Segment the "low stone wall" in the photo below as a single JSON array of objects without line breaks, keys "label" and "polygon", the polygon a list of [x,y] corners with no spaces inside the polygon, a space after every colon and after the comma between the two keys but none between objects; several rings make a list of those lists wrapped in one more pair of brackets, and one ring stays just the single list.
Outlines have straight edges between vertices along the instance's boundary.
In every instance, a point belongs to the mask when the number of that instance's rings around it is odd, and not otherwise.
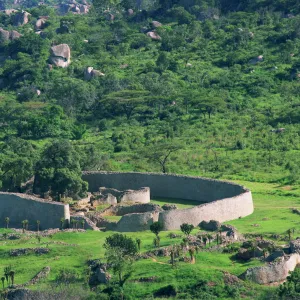
[{"label": "low stone wall", "polygon": [[[163,225],[165,230],[173,230],[180,229],[181,223],[189,223],[198,226],[201,221],[216,220],[220,222],[224,222],[246,216],[252,214],[254,209],[251,192],[242,186],[233,183],[202,178],[169,174],[141,173],[94,172],[84,172],[83,177],[89,184],[90,191],[97,191],[100,186],[119,189],[137,189],[141,186],[146,186],[150,188],[152,198],[156,197],[180,199],[193,200],[206,203],[189,209],[165,211],[159,213],[158,219]],[[136,227],[134,231],[143,230],[145,226],[137,220]],[[124,222],[125,215],[119,222]]]},{"label": "low stone wall", "polygon": [[125,205],[120,205],[112,206],[106,209],[103,215],[110,215],[123,216],[128,214],[137,213],[141,213],[152,212],[157,211],[155,212],[163,211],[161,207],[158,205],[152,203],[149,203],[145,204]]},{"label": "low stone wall", "polygon": [[117,223],[116,230],[120,232],[133,232],[140,231],[149,230],[150,225],[157,221],[158,219],[158,213],[154,212],[149,212],[145,213],[136,213],[130,214],[123,216],[119,222]]},{"label": "low stone wall", "polygon": [[280,258],[280,261],[272,263],[270,263],[267,265],[259,267],[250,268],[239,277],[245,280],[250,280],[256,283],[261,284],[267,284],[275,282],[281,282],[285,280],[289,276],[289,272],[294,270],[299,263],[300,265],[300,256],[297,252],[293,254],[285,257],[284,256]]},{"label": "low stone wall", "polygon": [[10,221],[9,223],[9,227],[17,228],[21,228],[23,220],[29,220],[29,230],[37,230],[36,220],[40,220],[40,230],[43,230],[51,228],[59,228],[61,223],[62,218],[69,221],[70,219],[69,205],[57,202],[52,202],[42,199],[24,194],[8,193],[0,192],[0,217],[1,227],[5,227],[5,218],[9,217]]}]

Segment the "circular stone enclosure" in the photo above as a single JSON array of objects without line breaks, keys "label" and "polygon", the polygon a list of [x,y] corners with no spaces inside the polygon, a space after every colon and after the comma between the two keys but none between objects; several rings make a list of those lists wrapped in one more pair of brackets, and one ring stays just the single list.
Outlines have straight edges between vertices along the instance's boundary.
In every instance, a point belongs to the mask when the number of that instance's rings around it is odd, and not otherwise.
[{"label": "circular stone enclosure", "polygon": [[[143,186],[150,188],[151,197],[155,197],[192,200],[198,201],[200,205],[186,209],[181,209],[159,212],[158,221],[162,223],[165,230],[175,230],[180,229],[180,225],[187,223],[198,226],[200,222],[214,220],[221,222],[229,221],[252,214],[254,210],[251,191],[240,185],[228,182],[197,177],[169,174],[128,172],[124,173],[116,172],[83,172],[83,179],[89,183],[89,191],[94,192],[99,191],[99,187],[114,188],[119,190],[134,189],[138,189]],[[144,229],[144,225],[137,222],[136,226]]]}]

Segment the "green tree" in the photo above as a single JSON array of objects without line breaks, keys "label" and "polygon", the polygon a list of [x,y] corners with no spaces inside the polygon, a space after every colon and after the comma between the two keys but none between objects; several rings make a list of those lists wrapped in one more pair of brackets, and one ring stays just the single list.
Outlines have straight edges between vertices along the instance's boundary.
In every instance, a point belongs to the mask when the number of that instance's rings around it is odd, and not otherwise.
[{"label": "green tree", "polygon": [[118,285],[122,288],[127,280],[128,280],[132,273],[132,265],[135,258],[138,252],[138,248],[137,245],[133,239],[124,235],[116,233],[106,238],[104,246],[106,250],[106,254],[107,261],[112,267],[113,271],[118,277]]},{"label": "green tree", "polygon": [[5,284],[5,278],[3,275],[1,278],[2,286],[3,290],[5,287],[4,282]]},{"label": "green tree", "polygon": [[7,230],[9,226],[10,219],[11,218],[7,217],[5,218],[6,228]]},{"label": "green tree", "polygon": [[35,177],[33,188],[36,193],[43,195],[48,192],[56,199],[59,199],[60,195],[64,195],[68,197],[78,198],[85,195],[88,185],[86,182],[81,179],[81,170],[79,162],[80,160],[77,153],[69,142],[65,140],[57,140],[46,146],[46,147],[42,153],[40,161],[36,164]]},{"label": "green tree", "polygon": [[183,233],[184,233],[188,238],[190,234],[194,228],[194,225],[186,223],[182,223],[184,224],[180,225],[180,228]]}]

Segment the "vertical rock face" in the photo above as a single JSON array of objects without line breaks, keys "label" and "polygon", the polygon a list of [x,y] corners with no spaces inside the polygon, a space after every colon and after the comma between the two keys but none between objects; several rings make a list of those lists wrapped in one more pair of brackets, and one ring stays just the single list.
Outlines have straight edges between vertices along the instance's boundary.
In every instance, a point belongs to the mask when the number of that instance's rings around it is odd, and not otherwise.
[{"label": "vertical rock face", "polygon": [[21,26],[27,24],[29,22],[29,18],[30,14],[29,13],[25,11],[21,11],[21,12],[16,13],[13,19],[13,25],[16,26]]},{"label": "vertical rock face", "polygon": [[55,46],[51,47],[51,51],[50,49],[51,54],[50,59],[51,63],[55,65],[56,66],[65,68],[66,67],[70,64],[71,60],[71,52],[69,46],[66,44],[62,44]]}]

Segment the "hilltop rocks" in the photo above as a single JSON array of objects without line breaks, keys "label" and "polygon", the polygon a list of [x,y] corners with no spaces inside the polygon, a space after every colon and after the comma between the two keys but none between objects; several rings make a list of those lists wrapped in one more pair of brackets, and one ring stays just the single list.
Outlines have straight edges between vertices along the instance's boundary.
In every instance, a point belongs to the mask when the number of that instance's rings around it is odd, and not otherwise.
[{"label": "hilltop rocks", "polygon": [[59,10],[61,14],[66,14],[69,12],[71,12],[75,14],[87,14],[89,11],[90,6],[88,5],[86,1],[83,1],[83,3],[79,3],[74,0],[73,0],[66,3],[60,5]]},{"label": "hilltop rocks", "polygon": [[128,9],[127,12],[128,15],[131,16],[134,14],[134,10],[132,9]]},{"label": "hilltop rocks", "polygon": [[153,40],[161,40],[161,38],[155,31],[151,31],[147,33],[147,36],[151,38]]},{"label": "hilltop rocks", "polygon": [[51,54],[50,59],[51,63],[55,65],[56,66],[65,68],[66,67],[70,64],[71,60],[70,61],[71,56],[71,52],[69,46],[66,44],[62,44],[55,46],[51,47],[51,51],[50,49]]},{"label": "hilltop rocks", "polygon": [[14,40],[22,36],[20,33],[14,30],[10,31],[4,30],[4,29],[0,27],[0,43],[5,43],[5,42]]},{"label": "hilltop rocks", "polygon": [[46,24],[48,17],[44,16],[40,17],[39,18],[36,22],[35,25],[35,30],[41,30],[45,28],[46,26]]},{"label": "hilltop rocks", "polygon": [[94,70],[93,67],[87,67],[84,72],[84,79],[88,81],[95,77],[105,76],[106,75],[98,70]]},{"label": "hilltop rocks", "polygon": [[6,15],[9,16],[12,14],[19,12],[17,11],[19,10],[11,9],[8,9],[1,11],[2,12]]},{"label": "hilltop rocks", "polygon": [[279,258],[279,261],[271,263],[265,266],[257,267],[250,268],[240,275],[240,278],[246,280],[250,280],[256,283],[261,284],[267,284],[275,282],[281,282],[285,280],[289,274],[289,272],[294,270],[296,266],[300,263],[300,255],[297,253],[291,255]]},{"label": "hilltop rocks", "polygon": [[13,21],[13,25],[16,26],[22,26],[28,23],[29,21],[29,17],[31,14],[25,11],[20,11],[22,12],[17,12],[14,16]]}]

